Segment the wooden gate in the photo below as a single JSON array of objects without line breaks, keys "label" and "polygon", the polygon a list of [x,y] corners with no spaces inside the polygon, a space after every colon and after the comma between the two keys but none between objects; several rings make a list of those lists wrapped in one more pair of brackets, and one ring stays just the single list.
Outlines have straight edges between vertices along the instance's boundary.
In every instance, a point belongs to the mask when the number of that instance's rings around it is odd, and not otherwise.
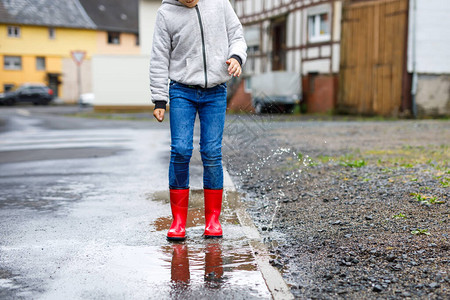
[{"label": "wooden gate", "polygon": [[344,1],[342,28],[340,72],[339,94],[337,106],[338,111],[350,113],[391,116],[398,114],[402,106],[402,97],[406,97],[406,93],[402,93],[405,82],[406,68],[408,0],[376,0],[360,2]]}]

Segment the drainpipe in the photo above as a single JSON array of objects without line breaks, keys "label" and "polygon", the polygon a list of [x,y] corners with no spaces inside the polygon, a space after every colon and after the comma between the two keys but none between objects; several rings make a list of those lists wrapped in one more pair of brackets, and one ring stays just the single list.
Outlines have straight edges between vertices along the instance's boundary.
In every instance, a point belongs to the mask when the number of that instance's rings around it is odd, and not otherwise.
[{"label": "drainpipe", "polygon": [[416,46],[416,36],[417,30],[416,26],[417,22],[417,0],[413,0],[413,10],[412,37],[412,66],[413,68],[412,73],[413,71],[412,84],[411,94],[412,102],[412,109],[413,117],[417,119],[417,115],[416,96],[417,90],[418,76],[416,66],[417,61]]}]

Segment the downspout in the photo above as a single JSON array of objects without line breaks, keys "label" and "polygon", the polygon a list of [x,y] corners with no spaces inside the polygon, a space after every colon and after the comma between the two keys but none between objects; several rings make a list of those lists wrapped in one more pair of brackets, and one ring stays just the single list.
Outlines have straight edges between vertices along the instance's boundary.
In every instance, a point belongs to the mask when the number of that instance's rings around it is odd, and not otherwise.
[{"label": "downspout", "polygon": [[412,70],[413,74],[412,83],[411,95],[412,103],[412,109],[413,117],[417,119],[417,114],[416,97],[417,89],[418,77],[416,65],[417,61],[416,46],[416,35],[417,27],[416,29],[417,19],[417,0],[413,0],[413,13],[412,20],[413,18],[412,27]]}]

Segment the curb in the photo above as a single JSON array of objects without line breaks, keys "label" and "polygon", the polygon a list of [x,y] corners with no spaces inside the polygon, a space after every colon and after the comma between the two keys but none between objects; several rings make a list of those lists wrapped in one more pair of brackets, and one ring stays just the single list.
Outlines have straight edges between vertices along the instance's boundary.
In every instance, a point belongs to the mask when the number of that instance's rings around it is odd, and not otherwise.
[{"label": "curb", "polygon": [[[266,246],[261,242],[262,240],[258,230],[254,224],[253,221],[246,211],[244,203],[238,200],[238,204],[236,210],[237,217],[246,235],[249,240],[249,244],[252,250],[255,260],[268,288],[272,295],[273,299],[277,300],[294,299],[294,297],[286,283],[277,269],[272,266],[269,262],[269,252]],[[224,167],[224,190],[228,192],[236,192],[235,186],[227,170]]]}]

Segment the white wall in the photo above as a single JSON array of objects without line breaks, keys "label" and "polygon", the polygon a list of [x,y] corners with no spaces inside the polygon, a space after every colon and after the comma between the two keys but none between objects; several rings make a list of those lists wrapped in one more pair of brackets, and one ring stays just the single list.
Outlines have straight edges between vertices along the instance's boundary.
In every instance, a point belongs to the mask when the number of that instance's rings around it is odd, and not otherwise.
[{"label": "white wall", "polygon": [[61,79],[63,83],[62,86],[62,95],[59,97],[66,102],[74,102],[78,101],[79,96],[79,92],[80,94],[92,92],[92,63],[91,59],[87,59],[83,61],[80,67],[81,74],[81,91],[78,90],[78,67],[72,58],[62,58],[62,72],[63,74]]},{"label": "white wall", "polygon": [[156,13],[162,2],[161,0],[140,0],[139,5],[139,33],[140,37],[141,53],[144,55],[150,55],[154,29],[156,18]]},{"label": "white wall", "polygon": [[[438,74],[450,73],[450,0],[417,0],[416,44],[417,62],[417,69],[418,73]],[[414,0],[410,0],[408,55],[408,71],[412,73],[412,25],[414,21],[413,10]]]},{"label": "white wall", "polygon": [[450,116],[450,75],[419,75],[418,82],[416,101],[419,115],[444,116]]},{"label": "white wall", "polygon": [[94,105],[107,105],[116,106],[121,105],[126,106],[133,105],[152,105],[149,87],[149,66],[154,27],[156,19],[156,13],[161,4],[162,0],[140,0],[139,5],[139,27],[141,51],[141,55],[97,55],[92,58],[92,67],[93,89],[95,96],[95,100]]},{"label": "white wall", "polygon": [[95,97],[94,105],[152,105],[150,97],[149,84],[149,56],[128,56],[106,55],[97,55],[92,58],[93,90]]}]

